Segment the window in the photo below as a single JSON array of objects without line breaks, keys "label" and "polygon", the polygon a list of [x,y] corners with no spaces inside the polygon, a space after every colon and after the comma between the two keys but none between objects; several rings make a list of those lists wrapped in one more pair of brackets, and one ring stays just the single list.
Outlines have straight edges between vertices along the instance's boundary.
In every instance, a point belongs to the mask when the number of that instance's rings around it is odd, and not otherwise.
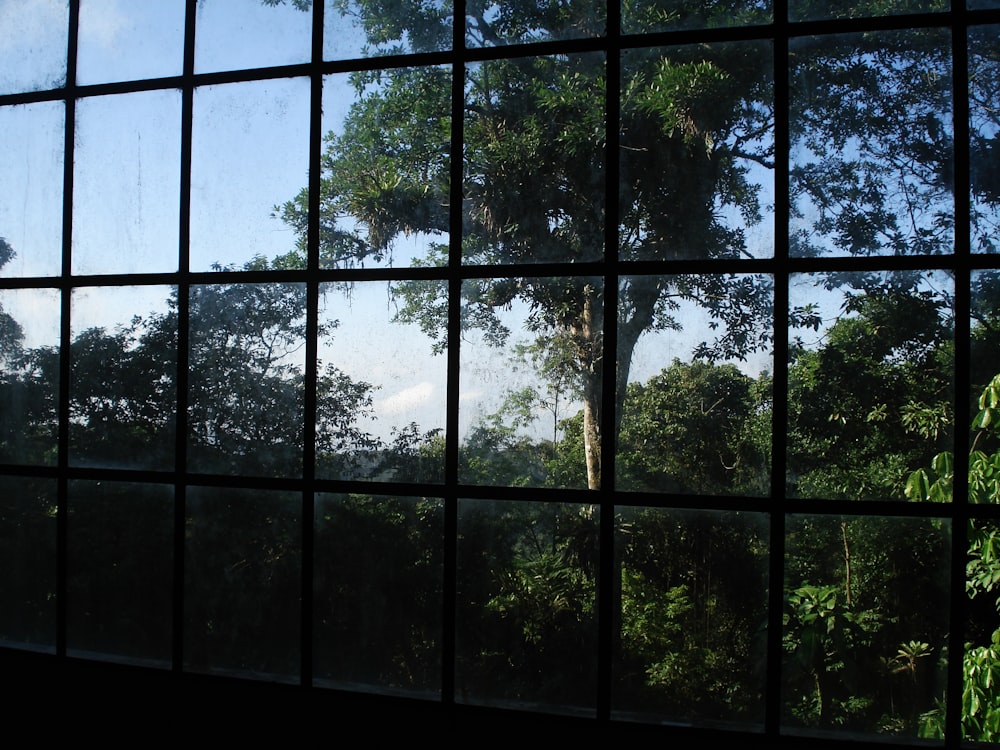
[{"label": "window", "polygon": [[997,527],[1000,511],[997,228],[1000,223],[1000,4],[992,0],[705,1],[375,3],[368,0],[180,0],[144,4],[100,0],[0,2],[0,527],[0,640],[7,655],[41,651],[60,660],[299,687],[304,695],[399,697],[459,714],[482,708],[675,734],[681,725],[735,741],[774,743],[798,737],[959,745],[961,741],[1000,741]]}]

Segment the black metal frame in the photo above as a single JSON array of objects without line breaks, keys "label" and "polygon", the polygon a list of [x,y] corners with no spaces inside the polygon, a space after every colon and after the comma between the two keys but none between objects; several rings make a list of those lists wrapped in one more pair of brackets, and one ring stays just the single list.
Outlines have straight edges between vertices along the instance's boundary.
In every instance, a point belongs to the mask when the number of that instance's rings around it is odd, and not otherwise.
[{"label": "black metal frame", "polygon": [[[931,26],[952,30],[956,186],[969,185],[966,31],[970,25],[1000,22],[1000,11],[967,11],[964,0],[954,0],[948,12],[871,19],[787,23],[787,0],[774,0],[774,24],[640,35],[619,34],[619,3],[608,2],[608,34],[602,38],[499,47],[465,49],[464,0],[456,0],[453,51],[323,62],[323,2],[313,3],[312,63],[262,69],[196,74],[193,59],[197,0],[188,0],[182,76],[88,86],[74,85],[80,0],[70,0],[67,85],[55,90],[0,96],[0,106],[48,101],[65,102],[64,196],[72,196],[76,101],[85,97],[158,89],[180,89],[182,101],[179,271],[165,274],[74,276],[71,271],[72,201],[64,199],[62,273],[59,277],[0,278],[0,289],[58,288],[62,294],[60,350],[69,352],[71,289],[92,286],[169,284],[178,288],[179,333],[175,467],[171,473],[73,467],[68,460],[70,361],[62,356],[59,401],[58,463],[52,467],[0,465],[0,476],[48,477],[58,481],[57,653],[52,657],[0,649],[0,662],[20,683],[51,691],[50,678],[81,689],[97,683],[124,699],[134,684],[208,698],[226,689],[263,706],[329,711],[345,717],[399,717],[406,725],[424,729],[482,732],[484,726],[588,732],[612,728],[619,737],[721,742],[745,746],[791,746],[797,741],[780,730],[781,652],[785,518],[789,513],[907,515],[950,519],[953,532],[951,585],[953,622],[959,624],[965,603],[966,528],[969,518],[1000,518],[1000,506],[936,505],[885,503],[812,502],[784,497],[786,405],[781,397],[774,398],[772,488],[770,498],[682,497],[600,490],[595,497],[600,506],[599,683],[594,720],[547,717],[459,705],[454,698],[456,542],[459,497],[594,502],[595,493],[584,490],[519,489],[462,485],[458,475],[458,346],[449,347],[445,477],[443,485],[318,480],[315,475],[315,424],[305,419],[303,477],[267,480],[190,474],[186,460],[188,289],[202,283],[300,281],[308,287],[306,362],[316,362],[319,285],[332,280],[393,280],[431,278],[447,280],[450,300],[449,341],[460,341],[459,300],[464,279],[524,274],[524,267],[461,265],[461,217],[464,69],[468,63],[511,56],[581,52],[605,52],[607,64],[607,153],[617,152],[620,52],[625,49],[683,43],[762,39],[774,42],[775,119],[775,196],[788,196],[788,41],[799,36],[876,29],[902,29]],[[619,502],[630,505],[746,510],[767,513],[771,520],[768,670],[765,724],[763,734],[676,727],[627,725],[611,719],[613,512]],[[312,576],[314,495],[324,491],[443,496],[445,508],[442,700],[438,704],[312,688]],[[450,261],[448,268],[324,270],[319,265],[319,209],[323,79],[331,73],[407,65],[442,65],[452,67],[452,181]],[[302,562],[301,677],[299,687],[249,686],[227,679],[182,674],[185,491],[194,486],[272,487],[302,493]],[[307,76],[311,82],[308,266],[300,271],[250,272],[192,272],[187,258],[194,89],[204,85]],[[175,487],[173,670],[167,675],[113,665],[89,664],[66,656],[67,484],[76,479],[126,480],[166,484]],[[967,403],[969,394],[968,317],[970,276],[976,269],[1000,268],[1000,258],[970,253],[968,190],[955,190],[955,254],[938,256],[818,259],[789,257],[787,202],[776,197],[774,257],[711,262],[622,263],[617,259],[618,165],[611,159],[606,166],[605,260],[599,263],[531,266],[532,275],[602,275],[607,310],[616,310],[619,273],[752,272],[772,275],[775,281],[774,351],[787,351],[788,278],[794,273],[824,270],[946,269],[955,274],[956,294],[956,404]],[[962,634],[957,626],[951,631],[946,747],[959,747]],[[315,413],[316,371],[307,365],[305,414]],[[956,451],[955,498],[965,497],[967,465]],[[607,369],[603,394],[605,414],[614,413],[614,371]],[[608,314],[604,339],[608,351],[616,351],[615,317]],[[774,394],[787,393],[787,372],[774,368]],[[857,739],[810,740],[810,747],[856,745]],[[614,460],[604,462],[605,487],[614,487]],[[614,456],[614,437],[608,429],[603,436],[604,456]],[[86,698],[75,692],[66,699],[86,706]]]}]

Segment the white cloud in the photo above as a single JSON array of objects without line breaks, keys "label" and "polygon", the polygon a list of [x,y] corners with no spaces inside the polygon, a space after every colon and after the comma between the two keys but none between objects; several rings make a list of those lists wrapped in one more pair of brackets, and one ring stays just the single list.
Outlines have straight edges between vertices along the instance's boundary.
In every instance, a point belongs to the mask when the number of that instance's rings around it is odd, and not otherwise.
[{"label": "white cloud", "polygon": [[404,389],[382,400],[379,412],[383,414],[397,414],[409,411],[429,403],[433,395],[435,388],[434,384],[426,381]]},{"label": "white cloud", "polygon": [[89,4],[85,9],[86,13],[81,13],[80,28],[81,46],[94,45],[107,49],[114,48],[119,36],[126,27],[129,22],[121,7],[121,0],[105,0],[99,4]]}]

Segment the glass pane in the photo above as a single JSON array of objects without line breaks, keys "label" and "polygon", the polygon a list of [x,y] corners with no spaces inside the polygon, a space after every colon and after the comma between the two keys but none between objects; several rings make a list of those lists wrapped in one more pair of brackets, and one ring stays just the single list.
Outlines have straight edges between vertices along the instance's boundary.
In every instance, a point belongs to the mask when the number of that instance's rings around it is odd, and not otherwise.
[{"label": "glass pane", "polygon": [[[447,259],[450,170],[450,71],[440,67],[394,69],[377,73],[327,76],[324,85],[324,115],[325,149],[322,161],[320,217],[320,267],[327,268],[386,267],[434,264]],[[308,226],[308,192],[304,189],[281,207],[281,220],[295,232],[300,252],[305,251]]]},{"label": "glass pane", "polygon": [[795,21],[816,20],[832,18],[859,18],[863,17],[897,15],[913,13],[948,11],[950,7],[950,0],[855,0],[851,2],[832,3],[827,0],[789,0],[789,20]]},{"label": "glass pane", "polygon": [[58,290],[46,289],[0,289],[0,462],[53,465],[57,459],[57,403],[60,375],[59,349],[60,331],[60,295]]},{"label": "glass pane", "polygon": [[619,227],[620,257],[627,260],[659,260],[758,257],[773,257],[774,148],[773,51],[768,41],[660,48],[624,52],[622,66],[621,141],[619,150],[621,222]]},{"label": "glass pane", "polygon": [[7,648],[29,649],[54,653],[56,645],[57,533],[57,507],[56,482],[32,477],[2,476],[0,480],[0,568],[5,572],[0,578],[0,646]]},{"label": "glass pane", "polygon": [[464,211],[463,256],[467,264],[595,261],[602,259],[604,246],[605,64],[603,54],[582,54],[559,57],[518,58],[485,62],[469,66],[466,83],[463,207]]},{"label": "glass pane", "polygon": [[174,491],[172,486],[111,482],[74,481],[70,483],[67,543],[68,574],[67,593],[67,653],[72,656],[125,662],[164,668],[171,665],[173,621],[173,523]]},{"label": "glass pane", "polygon": [[770,493],[773,348],[773,283],[771,277],[757,275],[623,276],[619,290],[618,377],[617,395],[622,416],[617,433],[616,480],[619,489],[697,494],[746,494],[764,496]]},{"label": "glass pane", "polygon": [[614,660],[613,718],[657,722],[667,721],[761,729],[764,717],[766,636],[768,589],[768,517],[764,514],[624,508],[617,517],[615,581],[619,581],[616,618],[617,645]]},{"label": "glass pane", "polygon": [[[1000,327],[997,320],[1000,315],[1000,270],[984,270],[973,273],[971,279],[970,354],[971,375],[970,402],[964,420],[959,413],[956,448],[966,442],[970,451],[969,464],[969,503],[1000,503],[1000,443],[996,429],[996,406],[1000,401],[1000,357]],[[940,482],[950,490],[951,466],[947,465],[934,465],[926,470],[927,482]],[[962,430],[967,424],[970,428],[967,433]]]},{"label": "glass pane", "polygon": [[296,683],[300,669],[301,497],[294,493],[239,489],[195,487],[188,492],[185,555],[185,609],[184,668],[188,671],[231,675],[243,678]]},{"label": "glass pane", "polygon": [[772,19],[772,0],[730,0],[724,3],[717,0],[622,0],[621,11],[623,33],[639,33],[735,26],[743,26],[769,23]]},{"label": "glass pane", "polygon": [[413,482],[442,482],[444,477],[444,434],[447,380],[445,356],[435,356],[431,341],[422,336],[416,323],[403,320],[392,288],[384,282],[357,282],[345,291],[328,284],[322,287],[317,402],[317,475],[330,478],[357,478]]},{"label": "glass pane", "polygon": [[288,476],[301,474],[303,446],[303,387],[306,289],[302,284],[273,283],[269,284],[228,284],[192,286],[190,298],[190,318],[188,438],[189,467],[192,471],[259,476]]},{"label": "glass pane", "polygon": [[197,9],[195,56],[195,71],[199,73],[226,70],[264,67],[307,62],[311,59],[312,19],[310,0],[295,0],[287,3],[282,0],[198,0]]},{"label": "glass pane", "polygon": [[181,100],[179,91],[167,90],[83,99],[77,106],[77,118],[73,198],[73,272],[77,274],[169,272],[177,270],[179,221]]},{"label": "glass pane", "polygon": [[788,458],[787,491],[791,496],[815,498],[947,501],[951,496],[926,496],[908,481],[913,472],[932,465],[935,455],[954,448],[954,340],[953,281],[946,272],[886,272],[794,275],[790,282],[790,347],[788,361]]},{"label": "glass pane", "polygon": [[569,0],[557,3],[475,0],[468,4],[466,15],[466,44],[470,47],[484,47],[602,36],[606,34],[607,28],[605,3],[601,0]]},{"label": "glass pane", "polygon": [[9,0],[0,4],[0,94],[58,88],[65,85],[69,13],[69,0],[33,0],[29,2]]},{"label": "glass pane", "polygon": [[444,503],[437,499],[351,495],[319,495],[316,505],[314,591],[315,595],[314,680],[321,686],[437,699],[440,695],[442,628],[443,539]]},{"label": "glass pane", "polygon": [[854,739],[916,738],[928,735],[929,712],[944,705],[950,608],[949,580],[951,528],[947,520],[918,518],[790,516],[786,525],[784,654],[782,672],[784,728],[790,734],[822,734]]},{"label": "glass pane", "polygon": [[[968,614],[963,631],[964,642],[963,663],[962,721],[961,726],[963,739],[993,744],[1000,741],[997,722],[1000,692],[995,676],[1000,667],[1000,625],[998,621],[1000,568],[996,553],[1000,540],[1000,527],[995,520],[976,519],[969,521],[969,540],[966,573],[966,590],[968,597]],[[944,714],[943,705],[933,712],[935,736],[943,736]]]},{"label": "glass pane", "polygon": [[795,256],[940,254],[953,252],[953,145],[950,36],[948,29],[925,29],[894,32],[879,32],[793,40],[790,46],[791,116],[791,251]]},{"label": "glass pane", "polygon": [[61,103],[46,102],[28,105],[0,107],[0,132],[4,133],[4,146],[0,151],[0,227],[0,276],[52,276],[60,273],[62,259],[62,236],[65,108]]},{"label": "glass pane", "polygon": [[598,551],[598,511],[595,505],[508,502],[485,500],[460,500],[458,511],[458,560],[455,686],[456,702],[594,716],[597,691],[597,642],[596,583]]},{"label": "glass pane", "polygon": [[969,83],[971,202],[971,247],[974,252],[999,253],[998,240],[1000,233],[1000,25],[972,27],[969,33]]},{"label": "glass pane", "polygon": [[182,74],[186,3],[182,0],[158,0],[154,2],[123,2],[119,0],[81,0],[79,14],[79,42],[77,66],[77,84],[87,84],[153,78],[178,75]]},{"label": "glass pane", "polygon": [[349,4],[339,0],[325,0],[324,19],[324,60],[330,60],[393,54],[421,53],[448,50],[452,45],[453,3],[449,0],[429,0],[395,5]]},{"label": "glass pane", "polygon": [[173,469],[175,440],[177,333],[176,292],[172,287],[99,287],[73,290],[71,311],[70,388],[70,463],[75,465],[164,470]]},{"label": "glass pane", "polygon": [[968,9],[981,9],[1000,8],[1000,0],[968,0],[967,5]]},{"label": "glass pane", "polygon": [[283,267],[306,265],[298,250],[294,235],[276,214],[276,204],[297,194],[308,181],[309,123],[309,79],[297,78],[203,87],[195,90],[191,198],[191,270],[259,270],[272,261]]},{"label": "glass pane", "polygon": [[559,278],[481,279],[464,282],[463,296],[459,423],[460,427],[459,480],[470,484],[516,486],[600,487],[601,477],[603,294],[601,279],[582,277]]}]

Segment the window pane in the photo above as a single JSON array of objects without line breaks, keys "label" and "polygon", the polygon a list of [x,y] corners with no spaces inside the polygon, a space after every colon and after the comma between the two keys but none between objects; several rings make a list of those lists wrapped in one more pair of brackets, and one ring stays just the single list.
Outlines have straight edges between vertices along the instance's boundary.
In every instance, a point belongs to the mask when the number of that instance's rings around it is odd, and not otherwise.
[{"label": "window pane", "polygon": [[33,0],[29,2],[11,0],[0,4],[0,94],[49,89],[63,87],[66,82],[66,64],[69,12],[69,0]]},{"label": "window pane", "polygon": [[968,0],[967,7],[974,10],[979,9],[1000,8],[1000,1],[996,0]]},{"label": "window pane", "polygon": [[422,0],[416,3],[377,6],[365,5],[363,10],[339,0],[325,0],[324,21],[324,60],[330,60],[381,55],[432,52],[451,49],[452,43],[453,3],[449,0]]},{"label": "window pane", "polygon": [[302,472],[303,388],[306,289],[302,284],[273,283],[269,284],[228,284],[192,286],[190,299],[189,398],[188,421],[189,468],[194,471],[259,476],[294,476]]},{"label": "window pane", "polygon": [[619,290],[618,389],[622,415],[617,434],[617,484],[619,489],[698,494],[770,494],[773,285],[770,277],[754,275],[696,275],[688,276],[623,276]]},{"label": "window pane", "polygon": [[432,698],[440,698],[442,626],[443,528],[443,503],[437,499],[350,495],[320,495],[316,502],[315,611],[315,681],[321,686]]},{"label": "window pane", "polygon": [[176,290],[169,287],[100,287],[73,290],[71,313],[70,386],[70,462],[75,465],[164,470],[173,468],[176,414],[176,349],[177,345]]},{"label": "window pane", "polygon": [[469,4],[466,15],[466,42],[468,47],[486,47],[603,36],[607,32],[605,3],[601,0],[569,0],[559,3],[478,0]]},{"label": "window pane", "polygon": [[623,0],[621,9],[623,33],[639,33],[734,26],[742,26],[769,23],[772,19],[772,0],[740,0],[725,2],[717,0]]},{"label": "window pane", "polygon": [[623,507],[617,518],[615,581],[621,582],[617,593],[617,645],[613,667],[614,676],[613,718],[654,722],[669,721],[760,729],[763,723],[768,583],[768,517],[763,514],[730,513]]},{"label": "window pane", "polygon": [[329,478],[355,478],[417,482],[442,482],[444,469],[444,434],[447,380],[445,356],[435,356],[431,342],[422,336],[416,324],[397,321],[398,303],[386,282],[357,282],[345,291],[328,284],[322,287],[317,405],[317,474]]},{"label": "window pane", "polygon": [[951,536],[949,520],[866,516],[790,516],[786,527],[784,656],[782,670],[784,728],[791,734],[832,734],[851,739],[924,736],[926,713],[944,705],[950,608],[948,583]]},{"label": "window pane", "polygon": [[65,109],[61,103],[45,102],[29,105],[0,107],[0,130],[4,135],[4,146],[0,151],[0,227],[0,276],[50,276],[59,274],[62,260],[62,196],[63,182]]},{"label": "window pane", "polygon": [[773,75],[773,50],[769,41],[672,47],[628,51],[623,54],[620,161],[620,198],[622,214],[619,229],[620,257],[627,260],[664,260],[757,257],[773,257],[774,146]]},{"label": "window pane", "polygon": [[57,289],[0,289],[0,462],[53,465],[57,459],[57,399],[59,388],[60,295]]},{"label": "window pane", "polygon": [[459,476],[462,482],[486,485],[582,487],[600,488],[601,477],[601,368],[603,333],[603,292],[600,279],[583,277],[557,278],[489,279],[467,281],[463,286],[463,339],[461,348]]},{"label": "window pane", "polygon": [[158,0],[154,2],[123,2],[119,0],[81,0],[79,22],[79,46],[77,66],[77,82],[82,85],[114,81],[135,80],[180,75],[182,71],[186,3],[182,0]]},{"label": "window pane", "polygon": [[907,481],[913,471],[930,466],[938,452],[954,449],[953,281],[947,273],[929,272],[806,274],[792,276],[789,293],[791,307],[788,385],[788,459],[787,490],[791,496],[834,499],[930,500],[943,502],[947,497],[920,497]]},{"label": "window pane", "polygon": [[[995,729],[999,694],[994,675],[1000,667],[998,656],[1000,633],[997,581],[1000,577],[996,552],[1000,539],[1000,528],[995,520],[976,519],[969,522],[969,541],[966,573],[966,590],[968,597],[968,618],[964,628],[962,730],[963,739],[979,742],[995,743],[1000,737]],[[933,716],[943,729],[944,714],[938,709]]]},{"label": "window pane", "polygon": [[893,32],[879,32],[793,40],[790,46],[792,253],[798,256],[837,255],[899,255],[952,253],[953,247],[952,98],[949,32],[944,28]]},{"label": "window pane", "polygon": [[814,20],[832,18],[858,18],[876,16],[945,11],[951,6],[948,0],[858,0],[848,3],[832,3],[827,0],[789,0],[789,19],[795,21]]},{"label": "window pane", "polygon": [[199,88],[195,91],[191,196],[191,270],[260,270],[262,262],[281,257],[281,267],[304,266],[306,261],[297,253],[294,233],[276,215],[275,205],[298,193],[307,182],[309,142],[309,83],[307,79],[279,79]]},{"label": "window pane", "polygon": [[0,568],[5,572],[0,578],[0,646],[7,648],[29,649],[54,653],[56,646],[56,598],[57,576],[56,541],[57,508],[56,481],[30,477],[3,476],[0,480]]},{"label": "window pane", "polygon": [[311,40],[312,14],[308,12],[311,3],[298,0],[290,3],[255,0],[200,0],[197,5],[197,28],[195,50],[195,72],[204,72],[273,66],[308,62],[311,57]]},{"label": "window pane", "polygon": [[458,587],[456,649],[456,700],[460,702],[594,716],[597,690],[596,568],[598,559],[598,511],[595,505],[460,500],[458,512]]},{"label": "window pane", "polygon": [[971,245],[973,252],[998,253],[998,237],[1000,233],[1000,43],[1000,26],[973,27],[969,33],[969,87],[970,133],[971,209],[972,218]]},{"label": "window pane", "polygon": [[295,682],[300,671],[301,497],[295,493],[240,489],[194,487],[188,492],[185,555],[185,610],[184,667],[187,671],[216,673],[277,682]]},{"label": "window pane", "polygon": [[73,271],[78,274],[171,272],[177,270],[179,221],[181,100],[179,91],[167,90],[85,99],[78,104],[74,172],[73,210]]},{"label": "window pane", "polygon": [[605,61],[603,55],[583,54],[558,57],[519,58],[486,62],[470,66],[466,79],[463,258],[469,264],[600,261],[603,253],[605,133],[604,84]]},{"label": "window pane", "polygon": [[[332,75],[326,78],[323,91],[325,147],[322,163],[320,234],[320,266],[326,268],[386,267],[432,264],[447,258],[451,117],[449,69],[439,67],[393,69],[373,74]],[[286,225],[294,229],[301,249],[305,248],[308,225],[308,192],[304,190],[282,206],[281,216]]]},{"label": "window pane", "polygon": [[68,530],[67,653],[74,656],[124,662],[164,668],[170,666],[172,642],[173,554],[173,486],[110,482],[75,481],[70,483]]}]

